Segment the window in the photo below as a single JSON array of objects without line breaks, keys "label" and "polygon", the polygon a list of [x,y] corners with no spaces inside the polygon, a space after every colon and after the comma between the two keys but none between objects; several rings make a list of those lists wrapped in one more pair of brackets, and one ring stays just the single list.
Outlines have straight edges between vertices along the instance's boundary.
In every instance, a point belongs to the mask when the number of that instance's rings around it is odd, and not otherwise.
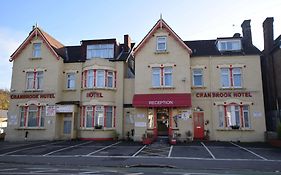
[{"label": "window", "polygon": [[197,69],[193,69],[192,74],[193,72],[193,86],[200,87],[204,86],[203,85],[203,69],[199,68],[195,68]]},{"label": "window", "polygon": [[152,68],[152,86],[155,87],[160,87],[160,82],[161,80],[160,79],[161,77],[160,72],[161,74],[161,69],[159,68]]},{"label": "window", "polygon": [[154,88],[161,87],[172,87],[173,83],[172,72],[172,67],[164,67],[158,68],[160,67],[155,67],[153,68],[152,69],[152,87],[156,87]]},{"label": "window", "polygon": [[95,45],[87,45],[87,59],[98,58],[113,58],[114,56],[114,44],[97,44]]},{"label": "window", "polygon": [[104,126],[104,110],[103,106],[96,106],[95,111],[95,125],[99,125]]},{"label": "window", "polygon": [[221,82],[222,88],[230,88],[232,87],[237,88],[241,88],[242,86],[242,77],[241,68],[221,68]]},{"label": "window", "polygon": [[219,51],[237,51],[241,50],[241,40],[220,40],[222,41],[218,41],[217,46]]},{"label": "window", "polygon": [[166,44],[167,46],[166,40],[166,36],[161,36],[157,37],[157,51],[166,51]]},{"label": "window", "polygon": [[110,128],[112,128],[113,124],[112,118],[113,120],[113,110],[112,106],[107,106],[105,107],[106,113],[106,123],[105,127]]},{"label": "window", "polygon": [[113,72],[109,71],[108,73],[107,71],[107,87],[113,88]]},{"label": "window", "polygon": [[[115,118],[115,112],[114,114],[115,108],[112,106],[103,106],[99,105],[97,106],[85,106],[81,107],[84,109],[81,111],[81,127],[89,128],[93,128],[96,126],[101,126],[107,128],[111,128],[115,127],[115,122],[114,124]],[[84,110],[84,113],[83,111]]]},{"label": "window", "polygon": [[45,110],[44,106],[28,105],[30,106],[24,106],[20,107],[20,127],[42,127],[44,126]]},{"label": "window", "polygon": [[219,125],[217,125],[221,128],[228,127],[232,127],[248,128],[250,127],[249,110],[249,106],[247,105],[242,106],[234,104],[230,105],[224,106],[218,106],[219,110],[218,109],[219,115]]},{"label": "window", "polygon": [[37,90],[42,89],[43,89],[43,71],[39,71],[35,72],[27,72],[26,79],[26,83],[27,81],[26,85],[28,90],[37,89]]},{"label": "window", "polygon": [[154,127],[154,110],[151,108],[149,108],[148,111],[148,127],[149,129],[153,129]]},{"label": "window", "polygon": [[94,77],[93,70],[88,70],[87,75],[87,88],[92,88],[93,86]]},{"label": "window", "polygon": [[67,89],[75,89],[75,73],[67,73]]},{"label": "window", "polygon": [[41,57],[41,43],[34,43],[33,46],[33,55],[31,55],[35,58],[37,58]]},{"label": "window", "polygon": [[97,82],[96,83],[97,87],[101,88],[104,87],[105,87],[105,79],[104,76],[105,78],[104,74],[105,76],[105,71],[103,70],[97,70]]}]

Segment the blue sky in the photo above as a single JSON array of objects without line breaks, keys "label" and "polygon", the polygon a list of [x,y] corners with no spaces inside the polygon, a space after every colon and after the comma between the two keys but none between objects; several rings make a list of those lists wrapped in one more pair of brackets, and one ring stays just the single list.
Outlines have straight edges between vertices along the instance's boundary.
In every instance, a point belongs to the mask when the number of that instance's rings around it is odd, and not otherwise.
[{"label": "blue sky", "polygon": [[261,51],[263,47],[263,42],[262,23],[266,17],[274,17],[274,24],[275,38],[281,34],[281,0],[218,0],[214,1],[200,0],[144,0],[140,1],[118,0],[59,0],[61,1],[53,0],[30,0],[26,1],[18,0],[10,0],[8,1],[0,1],[0,88],[10,88],[10,82],[12,70],[12,64],[8,61],[10,56],[21,43],[26,38],[32,27],[37,22],[41,28],[65,45],[79,45],[80,41],[84,39],[115,38],[122,43],[124,34],[129,34],[134,42],[139,43],[156,22],[159,19],[161,12],[164,19],[183,40],[214,39],[218,37],[224,37],[231,36],[237,32],[241,33],[241,23],[246,19],[251,19],[253,42]]}]

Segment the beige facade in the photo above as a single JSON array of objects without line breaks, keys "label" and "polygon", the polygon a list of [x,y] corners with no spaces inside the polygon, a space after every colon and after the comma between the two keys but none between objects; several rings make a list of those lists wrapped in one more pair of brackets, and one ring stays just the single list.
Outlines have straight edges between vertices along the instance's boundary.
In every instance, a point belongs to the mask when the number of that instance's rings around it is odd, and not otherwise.
[{"label": "beige facade", "polygon": [[[182,141],[197,139],[205,139],[225,141],[264,141],[265,126],[259,53],[256,51],[249,53],[240,40],[244,42],[242,37],[233,37],[208,41],[216,52],[209,53],[206,43],[199,41],[185,42],[172,30],[164,20],[160,19],[133,51],[133,45],[126,34],[123,44],[118,44],[115,39],[82,41],[81,46],[64,46],[37,27],[11,57],[13,64],[13,71],[8,124],[6,140],[47,140],[70,139],[105,140],[117,138],[140,141],[150,133],[155,138],[162,136],[176,139]],[[234,41],[237,47],[243,47],[245,54],[240,54],[241,49],[230,54],[226,52],[218,52],[221,47],[220,42],[230,42]],[[39,56],[35,53],[38,42],[40,47]],[[100,53],[100,57],[95,55]]]}]

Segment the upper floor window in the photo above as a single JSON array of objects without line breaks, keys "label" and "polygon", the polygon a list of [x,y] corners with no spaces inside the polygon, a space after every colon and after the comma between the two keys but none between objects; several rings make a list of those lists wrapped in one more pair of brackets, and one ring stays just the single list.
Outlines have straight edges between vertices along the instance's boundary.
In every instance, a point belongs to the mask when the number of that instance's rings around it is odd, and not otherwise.
[{"label": "upper floor window", "polygon": [[203,69],[201,68],[196,68],[192,70],[193,78],[193,86],[198,87],[202,87],[203,85]]},{"label": "upper floor window", "polygon": [[87,59],[98,58],[113,58],[114,56],[114,44],[96,44],[94,45],[87,45]]},{"label": "upper floor window", "polygon": [[27,72],[26,77],[26,88],[29,90],[36,89],[38,90],[43,88],[43,71],[38,71],[36,72]]},{"label": "upper floor window", "polygon": [[98,69],[91,69],[83,72],[82,81],[83,82],[82,87],[91,88],[115,88],[116,86],[116,73],[117,72],[113,71]]},{"label": "upper floor window", "polygon": [[219,51],[237,51],[241,50],[241,40],[237,40],[237,39],[235,40],[219,40],[217,44],[217,47]]},{"label": "upper floor window", "polygon": [[156,67],[152,68],[152,87],[172,87],[173,83],[172,72],[172,67],[164,67],[158,68],[160,67]]},{"label": "upper floor window", "polygon": [[20,107],[20,127],[43,127],[44,125],[45,107],[43,106],[30,105],[28,106],[24,106]]},{"label": "upper floor window", "polygon": [[166,39],[167,41],[167,37],[165,36],[160,36],[158,37],[157,38],[157,51],[166,51],[167,43]]},{"label": "upper floor window", "polygon": [[219,106],[219,127],[222,128],[226,127],[239,128],[249,128],[250,126],[249,105],[239,105],[233,104],[231,105],[223,106]]},{"label": "upper floor window", "polygon": [[33,55],[31,55],[35,58],[41,57],[41,43],[34,43],[33,46]]},{"label": "upper floor window", "polygon": [[222,88],[241,88],[242,86],[242,77],[241,68],[221,68],[221,82]]},{"label": "upper floor window", "polygon": [[75,73],[67,73],[66,77],[67,75],[67,89],[75,89]]}]

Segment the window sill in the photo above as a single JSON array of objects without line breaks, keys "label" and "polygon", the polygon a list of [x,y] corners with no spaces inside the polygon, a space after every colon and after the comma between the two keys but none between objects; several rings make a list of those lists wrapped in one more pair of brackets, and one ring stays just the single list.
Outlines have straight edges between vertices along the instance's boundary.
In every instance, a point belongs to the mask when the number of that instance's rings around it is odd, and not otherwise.
[{"label": "window sill", "polygon": [[17,130],[46,130],[46,128],[44,127],[21,127],[17,128]]},{"label": "window sill", "polygon": [[77,91],[77,89],[63,89],[63,91],[69,92],[70,91]]},{"label": "window sill", "polygon": [[207,87],[203,86],[192,86],[191,89],[207,89]]},{"label": "window sill", "polygon": [[101,88],[95,87],[93,88],[82,88],[82,90],[109,90],[116,91],[117,88],[111,88],[103,87]]},{"label": "window sill", "polygon": [[112,131],[116,129],[114,128],[107,128],[95,129],[94,127],[92,128],[81,128],[78,130],[83,131]]},{"label": "window sill", "polygon": [[165,50],[163,51],[159,51],[153,52],[156,54],[169,54],[169,52]]},{"label": "window sill", "polygon": [[241,128],[237,129],[227,128],[220,128],[215,130],[220,131],[254,131],[254,129],[248,128]]},{"label": "window sill", "polygon": [[28,89],[26,90],[22,91],[24,92],[43,92],[45,90],[41,89]]},{"label": "window sill", "polygon": [[152,87],[149,89],[175,89],[175,87]]},{"label": "window sill", "polygon": [[29,58],[29,60],[41,60],[43,58],[41,57],[33,57]]},{"label": "window sill", "polygon": [[220,90],[246,90],[246,88],[240,87],[228,87],[224,88],[220,88]]}]

